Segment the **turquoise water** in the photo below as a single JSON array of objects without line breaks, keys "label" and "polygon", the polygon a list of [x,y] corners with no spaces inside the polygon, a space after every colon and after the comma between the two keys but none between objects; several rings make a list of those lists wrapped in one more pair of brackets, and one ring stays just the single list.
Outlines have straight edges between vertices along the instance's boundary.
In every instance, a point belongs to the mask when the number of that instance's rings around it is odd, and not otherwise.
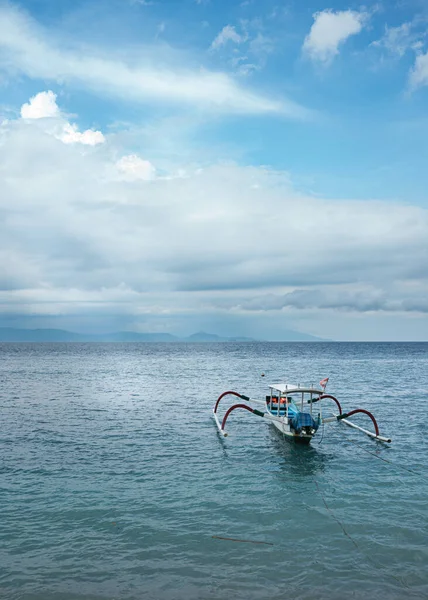
[{"label": "turquoise water", "polygon": [[[15,600],[125,600],[262,599],[423,598],[428,598],[428,469],[427,444],[428,344],[239,343],[233,344],[0,344],[0,598]],[[394,439],[388,448],[343,425],[325,425],[309,447],[292,445],[265,421],[245,412],[234,412],[228,422],[229,438],[221,439],[210,412],[219,393],[229,388],[254,397],[265,396],[268,384],[287,379],[292,383],[314,383],[329,375],[328,391],[339,398],[345,410],[359,406],[374,411],[382,432]],[[267,544],[241,543],[218,539],[211,536],[261,541]],[[363,416],[357,422],[371,427]]]}]

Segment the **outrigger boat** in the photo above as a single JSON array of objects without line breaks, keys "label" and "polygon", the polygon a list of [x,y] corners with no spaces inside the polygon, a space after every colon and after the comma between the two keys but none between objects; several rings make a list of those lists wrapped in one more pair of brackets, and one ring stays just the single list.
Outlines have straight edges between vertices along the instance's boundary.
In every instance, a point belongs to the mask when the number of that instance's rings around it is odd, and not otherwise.
[{"label": "outrigger boat", "polygon": [[[328,377],[320,382],[319,387],[311,386],[307,387],[285,383],[274,384],[269,386],[270,392],[263,401],[252,399],[245,395],[232,391],[227,391],[221,394],[217,400],[213,410],[214,419],[221,435],[226,436],[225,426],[230,413],[237,409],[244,409],[271,422],[284,436],[296,442],[308,444],[315,435],[321,424],[340,421],[351,427],[361,431],[377,441],[390,443],[391,439],[380,435],[378,425],[375,418],[368,410],[358,408],[344,414],[340,402],[333,396],[325,393]],[[252,407],[248,404],[236,404],[228,408],[220,424],[217,411],[221,400],[228,395],[233,395],[244,401],[258,405],[263,405],[264,411]],[[365,414],[371,419],[375,429],[374,433],[357,425],[347,418],[360,413]],[[339,413],[326,417],[322,416],[322,403],[327,400],[334,401]],[[314,405],[319,408],[315,416]]]}]

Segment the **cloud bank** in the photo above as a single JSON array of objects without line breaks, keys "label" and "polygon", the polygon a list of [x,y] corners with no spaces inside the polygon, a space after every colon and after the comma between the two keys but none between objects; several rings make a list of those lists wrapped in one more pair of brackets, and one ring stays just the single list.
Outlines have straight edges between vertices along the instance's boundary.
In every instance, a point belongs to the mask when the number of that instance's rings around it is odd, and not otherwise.
[{"label": "cloud bank", "polygon": [[331,200],[302,195],[294,190],[287,174],[265,168],[218,164],[205,167],[184,165],[187,176],[159,173],[149,156],[121,155],[110,138],[88,150],[80,138],[69,144],[49,125],[59,120],[55,96],[47,92],[22,106],[23,117],[0,125],[0,301],[3,313],[36,315],[93,314],[118,314],[155,319],[200,313],[230,315],[314,311],[427,313],[428,290],[428,210],[405,204],[374,201]]}]

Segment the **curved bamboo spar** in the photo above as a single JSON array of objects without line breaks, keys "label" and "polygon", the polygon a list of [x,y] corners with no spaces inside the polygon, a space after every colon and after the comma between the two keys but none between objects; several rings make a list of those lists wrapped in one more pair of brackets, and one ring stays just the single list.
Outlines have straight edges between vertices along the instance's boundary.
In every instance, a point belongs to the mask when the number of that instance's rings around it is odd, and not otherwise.
[{"label": "curved bamboo spar", "polygon": [[234,391],[227,391],[223,393],[222,393],[217,400],[213,412],[216,413],[217,411],[218,406],[222,398],[226,396],[227,395],[232,395],[236,396],[241,399],[246,400],[250,400],[247,396],[240,394]]},{"label": "curved bamboo spar", "polygon": [[379,436],[379,430],[377,422],[374,416],[368,411],[364,409],[355,409],[347,413],[339,415],[336,420],[339,420],[344,419],[349,417],[352,415],[359,413],[363,413],[369,416],[374,424],[376,436]]},{"label": "curved bamboo spar", "polygon": [[238,408],[241,408],[259,416],[264,416],[264,414],[257,410],[250,407],[250,406],[242,404],[236,404],[229,408],[225,414],[225,415],[221,424],[221,430],[224,431],[225,425],[228,417],[230,413],[234,410]]},{"label": "curved bamboo spar", "polygon": [[328,394],[324,394],[320,396],[319,396],[318,400],[328,399],[332,399],[336,404],[339,410],[339,414],[342,415],[342,409],[340,403],[334,396]]}]

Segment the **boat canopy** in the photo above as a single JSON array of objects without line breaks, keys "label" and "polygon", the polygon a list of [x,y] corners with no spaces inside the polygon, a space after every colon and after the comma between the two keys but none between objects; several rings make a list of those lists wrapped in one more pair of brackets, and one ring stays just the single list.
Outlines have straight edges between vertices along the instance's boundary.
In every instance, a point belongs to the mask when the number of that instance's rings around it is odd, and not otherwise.
[{"label": "boat canopy", "polygon": [[273,384],[268,387],[272,390],[280,392],[282,394],[303,393],[320,394],[324,394],[324,390],[311,387],[302,386],[298,385],[298,386],[290,384],[279,383],[277,384]]}]

